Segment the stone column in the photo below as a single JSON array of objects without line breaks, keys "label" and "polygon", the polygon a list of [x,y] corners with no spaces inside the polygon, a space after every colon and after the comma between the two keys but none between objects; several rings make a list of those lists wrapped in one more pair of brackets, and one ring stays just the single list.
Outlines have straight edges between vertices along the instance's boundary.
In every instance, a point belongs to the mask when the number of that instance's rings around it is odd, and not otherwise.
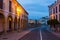
[{"label": "stone column", "polygon": [[22,27],[21,25],[22,29],[23,31],[23,18],[21,23]]},{"label": "stone column", "polygon": [[16,28],[18,32],[18,18],[17,20],[17,23],[16,26],[17,24]]},{"label": "stone column", "polygon": [[6,17],[4,21],[3,30],[4,34],[8,33],[7,32],[7,19]]},{"label": "stone column", "polygon": [[18,18],[17,20],[17,31],[19,32],[20,31],[19,20]]},{"label": "stone column", "polygon": [[20,17],[20,32],[22,29],[22,19]]},{"label": "stone column", "polygon": [[14,19],[13,17],[12,24],[12,32],[14,32]]}]

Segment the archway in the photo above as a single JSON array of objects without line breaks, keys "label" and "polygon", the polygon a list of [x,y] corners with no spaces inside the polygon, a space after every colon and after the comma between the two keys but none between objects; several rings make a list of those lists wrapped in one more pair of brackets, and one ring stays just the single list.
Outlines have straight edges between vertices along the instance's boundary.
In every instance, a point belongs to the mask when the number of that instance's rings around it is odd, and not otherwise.
[{"label": "archway", "polygon": [[9,27],[9,31],[12,31],[12,24],[13,20],[12,16],[8,16],[8,21]]},{"label": "archway", "polygon": [[0,32],[4,31],[4,26],[5,18],[3,14],[1,12],[0,15]]}]

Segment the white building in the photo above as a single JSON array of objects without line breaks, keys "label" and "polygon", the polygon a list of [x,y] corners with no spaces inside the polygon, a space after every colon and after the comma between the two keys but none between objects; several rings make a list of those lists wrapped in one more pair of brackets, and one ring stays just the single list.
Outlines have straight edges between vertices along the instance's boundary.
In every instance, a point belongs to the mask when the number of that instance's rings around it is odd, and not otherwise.
[{"label": "white building", "polygon": [[46,17],[42,17],[42,18],[38,20],[40,24],[47,24],[47,22],[49,19],[49,17],[47,15]]}]

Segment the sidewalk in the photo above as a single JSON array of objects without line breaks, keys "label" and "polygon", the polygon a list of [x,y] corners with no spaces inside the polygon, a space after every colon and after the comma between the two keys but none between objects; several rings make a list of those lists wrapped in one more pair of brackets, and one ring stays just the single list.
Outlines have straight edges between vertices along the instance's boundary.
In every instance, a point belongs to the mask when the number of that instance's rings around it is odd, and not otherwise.
[{"label": "sidewalk", "polygon": [[53,34],[60,38],[60,32],[52,32]]},{"label": "sidewalk", "polygon": [[34,28],[20,32],[16,32],[18,31],[7,33],[6,35],[2,34],[4,35],[0,35],[0,40],[17,40],[21,38],[25,35],[32,31],[33,30],[35,29]]},{"label": "sidewalk", "polygon": [[60,32],[58,32],[51,30],[51,34],[52,33],[58,37],[60,38]]}]

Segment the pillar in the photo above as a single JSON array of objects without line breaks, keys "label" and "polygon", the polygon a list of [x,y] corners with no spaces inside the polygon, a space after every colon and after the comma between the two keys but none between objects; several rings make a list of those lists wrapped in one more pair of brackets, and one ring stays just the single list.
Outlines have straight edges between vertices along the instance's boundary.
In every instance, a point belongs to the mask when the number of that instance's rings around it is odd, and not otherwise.
[{"label": "pillar", "polygon": [[18,18],[17,26],[18,24],[17,28],[18,26],[18,31],[20,31],[20,20]]},{"label": "pillar", "polygon": [[12,24],[12,32],[14,32],[14,19],[13,17]]},{"label": "pillar", "polygon": [[7,17],[5,17],[3,29],[4,34],[8,33],[7,32]]},{"label": "pillar", "polygon": [[22,29],[22,19],[20,17],[20,32]]},{"label": "pillar", "polygon": [[18,18],[17,20],[17,23],[16,26],[17,24],[16,28],[18,32]]}]

